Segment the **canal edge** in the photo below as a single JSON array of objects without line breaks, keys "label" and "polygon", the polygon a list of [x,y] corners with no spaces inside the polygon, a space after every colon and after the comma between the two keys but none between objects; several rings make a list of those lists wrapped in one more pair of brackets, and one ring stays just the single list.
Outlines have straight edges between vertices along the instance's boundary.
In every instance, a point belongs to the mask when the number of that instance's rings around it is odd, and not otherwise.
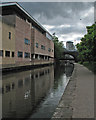
[{"label": "canal edge", "polygon": [[73,101],[75,96],[76,83],[77,73],[76,75],[77,71],[76,73],[77,69],[75,62],[74,64],[74,69],[68,83],[62,96],[56,108],[54,113],[53,114],[52,118],[50,119],[59,118],[72,118],[73,113],[72,102]]}]

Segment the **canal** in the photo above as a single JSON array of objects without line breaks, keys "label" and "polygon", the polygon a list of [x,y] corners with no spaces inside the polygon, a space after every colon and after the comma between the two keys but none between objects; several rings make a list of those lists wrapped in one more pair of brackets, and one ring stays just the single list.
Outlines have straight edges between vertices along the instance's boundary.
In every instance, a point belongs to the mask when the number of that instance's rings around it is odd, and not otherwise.
[{"label": "canal", "polygon": [[61,98],[63,94],[67,84],[69,80],[73,70],[73,64],[71,64],[67,66],[50,66],[39,68],[32,70],[25,71],[14,73],[7,74],[2,76],[2,114],[2,118],[42,118],[51,118]]}]

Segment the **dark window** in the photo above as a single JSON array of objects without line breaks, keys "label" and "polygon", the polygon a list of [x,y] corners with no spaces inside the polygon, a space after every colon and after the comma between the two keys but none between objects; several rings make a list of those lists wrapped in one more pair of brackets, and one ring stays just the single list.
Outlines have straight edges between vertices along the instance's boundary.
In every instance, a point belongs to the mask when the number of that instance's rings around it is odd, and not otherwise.
[{"label": "dark window", "polygon": [[29,41],[26,37],[24,40],[25,44],[30,45],[30,39]]},{"label": "dark window", "polygon": [[5,51],[5,55],[6,57],[10,57],[10,51]]},{"label": "dark window", "polygon": [[0,56],[4,57],[3,56],[3,50],[0,50]]},{"label": "dark window", "polygon": [[9,38],[11,41],[11,32],[9,32]]},{"label": "dark window", "polygon": [[45,46],[41,45],[41,49],[45,50]]},{"label": "dark window", "polygon": [[38,43],[36,43],[36,47],[38,48]]},{"label": "dark window", "polygon": [[43,46],[44,51],[45,50],[45,46]]},{"label": "dark window", "polygon": [[51,48],[48,48],[48,51],[51,52]]},{"label": "dark window", "polygon": [[25,56],[24,54],[25,58],[30,58],[30,53],[26,53],[25,51]]},{"label": "dark window", "polygon": [[18,57],[22,57],[21,58],[23,57],[23,52],[18,51]]},{"label": "dark window", "polygon": [[14,57],[14,52],[12,52],[12,57]]}]

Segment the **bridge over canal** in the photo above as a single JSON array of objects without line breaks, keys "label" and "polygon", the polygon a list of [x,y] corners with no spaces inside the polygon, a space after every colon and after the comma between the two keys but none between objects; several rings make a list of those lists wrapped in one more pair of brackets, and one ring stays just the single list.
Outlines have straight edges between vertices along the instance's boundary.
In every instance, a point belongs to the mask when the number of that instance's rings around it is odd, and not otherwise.
[{"label": "bridge over canal", "polygon": [[[64,58],[60,59],[61,60],[75,60],[76,63],[78,60],[78,51],[76,50],[66,50],[63,52]],[[70,55],[74,57],[72,58],[66,58],[65,55]]]}]

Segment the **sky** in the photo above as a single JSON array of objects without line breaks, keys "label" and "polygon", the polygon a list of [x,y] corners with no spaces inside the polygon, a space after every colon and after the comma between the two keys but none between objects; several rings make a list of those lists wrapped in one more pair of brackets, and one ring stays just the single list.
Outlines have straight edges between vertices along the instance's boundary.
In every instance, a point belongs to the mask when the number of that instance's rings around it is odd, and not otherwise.
[{"label": "sky", "polygon": [[66,45],[66,41],[73,41],[75,45],[76,44],[79,43],[81,38],[86,34],[86,26],[89,26],[93,24],[94,22],[94,3],[92,2],[20,2],[22,3],[18,3],[23,7],[24,7],[27,12],[37,20],[40,24],[44,26],[46,30],[48,30],[52,35],[55,31],[55,35],[58,37],[59,41],[63,41],[65,47]]}]

